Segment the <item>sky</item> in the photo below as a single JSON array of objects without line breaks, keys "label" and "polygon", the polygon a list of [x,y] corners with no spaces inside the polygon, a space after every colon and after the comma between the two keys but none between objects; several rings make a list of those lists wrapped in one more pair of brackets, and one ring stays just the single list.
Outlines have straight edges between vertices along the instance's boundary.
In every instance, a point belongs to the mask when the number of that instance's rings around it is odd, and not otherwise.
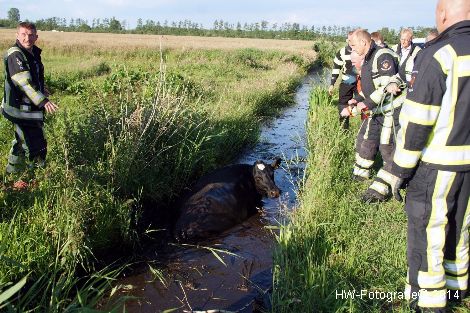
[{"label": "sky", "polygon": [[156,22],[190,20],[194,23],[202,24],[206,28],[212,28],[215,20],[221,20],[234,24],[238,22],[242,24],[266,21],[271,24],[296,23],[307,26],[326,26],[330,25],[347,26],[358,26],[373,31],[385,27],[398,29],[403,26],[420,26],[431,27],[435,26],[434,17],[434,12],[437,0],[358,0],[354,1],[342,0],[194,0],[44,0],[0,0],[0,18],[6,18],[9,8],[19,8],[21,20],[28,20],[33,21],[44,18],[57,17],[71,19],[81,18],[87,20],[90,26],[93,18],[109,18],[114,17],[120,21],[125,20],[128,27],[132,28],[136,26],[138,17],[144,21],[150,19]]}]

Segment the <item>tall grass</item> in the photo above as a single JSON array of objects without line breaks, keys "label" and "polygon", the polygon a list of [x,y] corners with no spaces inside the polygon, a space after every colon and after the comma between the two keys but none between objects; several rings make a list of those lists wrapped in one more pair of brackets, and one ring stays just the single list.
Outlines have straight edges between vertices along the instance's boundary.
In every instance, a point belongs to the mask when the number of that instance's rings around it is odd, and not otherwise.
[{"label": "tall grass", "polygon": [[[353,132],[344,132],[339,125],[336,107],[332,105],[325,88],[317,87],[312,92],[308,121],[308,153],[307,178],[301,191],[300,208],[292,214],[291,223],[281,229],[275,254],[275,285],[273,297],[274,312],[408,312],[402,295],[406,273],[405,257],[406,237],[406,220],[401,203],[394,201],[385,204],[375,205],[362,204],[358,199],[360,194],[367,188],[368,182],[358,183],[351,180],[352,167],[354,160],[354,142],[359,120],[354,121]],[[347,297],[342,292],[357,292],[356,298]],[[361,290],[368,291],[364,297],[359,297]],[[395,292],[395,298],[383,298]],[[368,292],[379,292],[377,297],[372,296]]]},{"label": "tall grass", "polygon": [[[125,251],[130,255],[140,244],[147,227],[167,227],[166,221],[157,220],[161,215],[153,213],[166,209],[173,210],[168,204],[195,178],[210,169],[233,160],[243,147],[256,141],[261,121],[292,101],[293,92],[307,66],[302,60],[283,53],[252,50],[234,51],[193,50],[186,53],[170,51],[130,51],[121,58],[120,53],[106,52],[82,68],[67,66],[67,60],[55,65],[48,79],[53,88],[52,100],[60,104],[60,112],[47,118],[45,129],[48,140],[48,166],[34,174],[39,186],[24,193],[13,192],[9,186],[16,177],[4,177],[5,186],[0,189],[0,301],[10,312],[70,312],[95,306],[102,293],[109,289],[112,278],[119,274],[119,267],[106,268],[96,274],[104,266],[102,256],[108,252]],[[10,123],[0,119],[0,136],[3,142],[10,142],[12,131]],[[9,145],[0,146],[0,154],[8,155]],[[69,52],[70,64],[75,64],[76,51]],[[246,60],[243,67],[226,60]],[[5,166],[6,157],[0,160],[0,167]],[[44,60],[54,59],[45,53]]]}]

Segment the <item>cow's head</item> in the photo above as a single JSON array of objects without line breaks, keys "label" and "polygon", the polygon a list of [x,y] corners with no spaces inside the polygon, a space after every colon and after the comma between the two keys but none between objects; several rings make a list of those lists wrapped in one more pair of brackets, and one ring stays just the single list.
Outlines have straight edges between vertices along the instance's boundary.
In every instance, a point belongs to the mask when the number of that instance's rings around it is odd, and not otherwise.
[{"label": "cow's head", "polygon": [[281,158],[276,158],[272,164],[267,164],[262,161],[255,161],[253,168],[253,175],[256,187],[259,194],[272,198],[279,197],[280,193],[279,189],[276,185],[274,181],[274,170],[279,168],[281,162]]}]

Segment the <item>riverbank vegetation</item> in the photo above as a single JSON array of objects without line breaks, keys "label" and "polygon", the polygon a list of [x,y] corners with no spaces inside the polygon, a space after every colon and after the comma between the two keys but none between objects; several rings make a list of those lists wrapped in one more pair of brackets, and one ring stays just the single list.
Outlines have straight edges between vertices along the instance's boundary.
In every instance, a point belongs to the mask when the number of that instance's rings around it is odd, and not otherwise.
[{"label": "riverbank vegetation", "polygon": [[[300,207],[293,213],[289,224],[281,228],[274,254],[274,279],[273,312],[409,312],[404,296],[404,289],[406,274],[406,215],[403,209],[403,204],[393,200],[383,204],[364,204],[359,201],[360,196],[371,182],[355,182],[350,178],[354,161],[354,143],[361,119],[355,118],[350,132],[342,131],[338,121],[336,105],[328,95],[327,87],[317,86],[311,93],[307,135],[309,156],[307,162],[306,178],[300,192]],[[468,309],[456,308],[454,312],[468,312]]]},{"label": "riverbank vegetation", "polygon": [[[295,89],[314,59],[311,43],[303,43],[307,48],[294,51],[290,48],[264,49],[218,46],[194,49],[183,46],[170,48],[149,37],[135,45],[107,37],[100,37],[68,44],[56,42],[44,31],[40,35],[46,72],[46,82],[52,94],[51,99],[61,107],[57,114],[47,116],[45,129],[48,140],[48,166],[35,174],[37,186],[25,192],[14,191],[11,184],[16,178],[31,179],[27,170],[15,177],[4,176],[0,194],[0,308],[16,312],[71,312],[86,307],[93,307],[120,271],[103,266],[103,256],[109,252],[124,251],[128,254],[138,250],[141,243],[159,233],[169,215],[157,213],[172,208],[168,205],[194,178],[213,168],[229,162],[246,146],[256,142],[261,122],[292,102]],[[0,137],[3,144],[0,148],[0,167],[5,167],[13,132],[11,124],[2,118],[0,122]],[[8,40],[1,36],[0,49],[5,50],[14,42],[12,35]],[[286,47],[291,43],[278,41],[278,47]],[[74,34],[68,34],[72,42]]]}]

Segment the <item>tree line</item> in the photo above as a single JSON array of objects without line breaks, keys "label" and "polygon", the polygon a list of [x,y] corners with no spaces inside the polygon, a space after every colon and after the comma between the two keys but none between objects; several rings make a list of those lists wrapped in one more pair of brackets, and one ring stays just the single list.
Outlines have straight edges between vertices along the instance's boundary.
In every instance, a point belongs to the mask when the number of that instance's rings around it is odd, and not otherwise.
[{"label": "tree line", "polygon": [[[346,37],[347,33],[355,28],[351,26],[307,26],[296,23],[270,23],[264,20],[253,23],[232,23],[219,19],[215,20],[211,28],[205,28],[202,24],[193,22],[189,20],[177,21],[156,21],[149,19],[143,21],[140,17],[135,28],[131,29],[126,20],[119,20],[114,17],[108,18],[94,18],[90,21],[85,19],[69,19],[57,17],[52,17],[33,21],[39,30],[49,31],[54,30],[68,32],[100,32],[145,34],[203,36],[239,37],[246,38],[312,40],[327,37],[333,40],[342,40]],[[15,27],[20,20],[20,12],[16,7],[8,10],[8,19],[0,19],[0,27]],[[397,42],[399,38],[399,30],[386,27],[378,30],[383,34],[385,42],[392,43]],[[411,27],[414,31],[416,37],[425,37],[431,27]]]}]

